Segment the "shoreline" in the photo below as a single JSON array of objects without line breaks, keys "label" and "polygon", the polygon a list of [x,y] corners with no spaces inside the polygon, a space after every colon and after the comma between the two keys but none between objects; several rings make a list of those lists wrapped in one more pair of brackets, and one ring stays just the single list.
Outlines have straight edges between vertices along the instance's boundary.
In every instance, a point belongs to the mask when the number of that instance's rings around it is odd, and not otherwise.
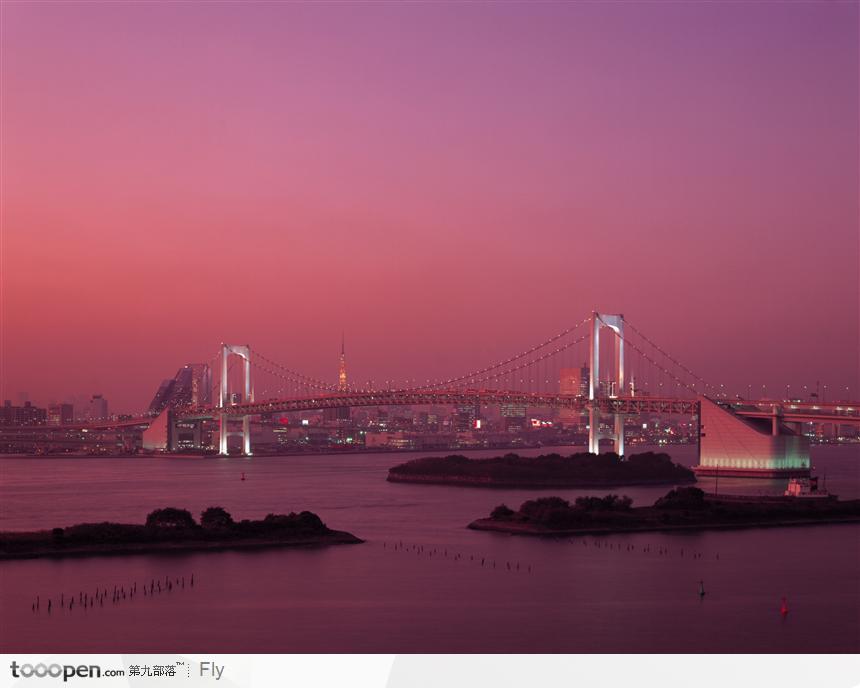
[{"label": "shoreline", "polygon": [[532,482],[520,481],[513,481],[507,482],[489,477],[481,478],[470,476],[410,475],[396,474],[389,472],[386,481],[396,483],[407,483],[464,487],[507,489],[537,489],[541,490],[556,489],[584,489],[593,488],[597,489],[633,486],[669,486],[693,484],[695,480],[686,481],[659,479],[643,479],[628,481],[606,481],[586,480],[564,481],[536,481]]},{"label": "shoreline", "polygon": [[620,533],[629,533],[677,531],[726,530],[754,528],[793,527],[803,526],[824,525],[856,524],[860,523],[860,516],[835,516],[800,519],[780,519],[768,521],[732,522],[722,522],[691,524],[643,524],[639,526],[609,526],[566,529],[550,529],[534,524],[503,522],[487,518],[473,521],[465,527],[472,530],[538,537],[563,537],[577,535],[608,535]]},{"label": "shoreline", "polygon": [[332,530],[318,535],[295,538],[262,537],[232,538],[205,540],[113,543],[107,544],[102,543],[71,545],[66,547],[48,546],[40,546],[19,552],[0,552],[0,562],[25,559],[98,556],[116,556],[142,554],[180,554],[205,551],[215,552],[244,549],[261,549],[281,547],[311,547],[344,544],[361,544],[365,541],[348,532]]},{"label": "shoreline", "polygon": [[[328,447],[310,451],[293,449],[271,452],[263,450],[255,451],[253,457],[247,457],[237,454],[222,456],[216,453],[206,454],[199,452],[151,452],[96,454],[80,454],[59,452],[42,454],[32,453],[0,453],[0,459],[9,458],[89,458],[120,459],[177,458],[200,459],[238,459],[304,456],[333,456],[369,454],[413,454],[417,453],[432,454],[443,452],[454,452],[458,453],[502,450],[511,451],[522,450],[587,449],[587,442],[575,443],[540,443],[516,445],[506,444],[475,447],[390,448],[386,447],[367,447],[343,449],[335,449]],[[678,442],[660,446],[656,445],[640,444],[634,446],[656,448],[663,450],[673,447],[695,447],[694,443]]]}]

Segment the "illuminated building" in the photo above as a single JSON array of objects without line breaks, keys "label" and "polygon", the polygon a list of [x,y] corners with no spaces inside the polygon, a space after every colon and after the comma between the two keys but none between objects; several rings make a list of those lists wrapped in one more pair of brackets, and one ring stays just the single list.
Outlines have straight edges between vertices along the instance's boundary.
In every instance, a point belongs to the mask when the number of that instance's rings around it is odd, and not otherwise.
[{"label": "illuminated building", "polygon": [[702,475],[780,477],[808,475],[810,467],[809,442],[803,435],[790,428],[775,415],[771,419],[743,417],[705,397],[700,397],[700,462],[695,468],[696,473]]},{"label": "illuminated building", "polygon": [[454,415],[455,430],[459,432],[464,432],[476,429],[478,420],[480,419],[480,408],[478,404],[463,404],[457,406]]},{"label": "illuminated building", "polygon": [[173,379],[164,380],[159,387],[148,408],[150,414],[157,414],[169,407],[173,408],[190,406],[194,408],[207,407],[211,405],[211,396],[212,386],[211,369],[209,365],[198,363],[190,363],[180,368]]},{"label": "illuminated building", "polygon": [[345,358],[345,338],[342,334],[342,347],[339,362],[338,385],[338,391],[344,392],[348,390],[347,374]]},{"label": "illuminated building", "polygon": [[62,403],[49,406],[47,410],[47,425],[58,426],[72,423],[74,419],[73,404]]},{"label": "illuminated building", "polygon": [[525,429],[527,423],[527,407],[523,404],[501,404],[500,411],[502,428],[507,432],[514,432]]},{"label": "illuminated building", "polygon": [[42,425],[46,423],[47,414],[45,409],[35,407],[28,401],[24,402],[22,406],[13,406],[10,400],[6,400],[2,408],[2,414],[0,414],[0,422],[4,425]]},{"label": "illuminated building", "polygon": [[[559,390],[560,394],[569,395],[579,397],[587,397],[589,392],[589,368],[583,364],[583,366],[574,368],[564,368],[560,369]],[[578,425],[581,421],[581,412],[571,409],[560,409],[558,415],[558,422],[564,426]]]}]

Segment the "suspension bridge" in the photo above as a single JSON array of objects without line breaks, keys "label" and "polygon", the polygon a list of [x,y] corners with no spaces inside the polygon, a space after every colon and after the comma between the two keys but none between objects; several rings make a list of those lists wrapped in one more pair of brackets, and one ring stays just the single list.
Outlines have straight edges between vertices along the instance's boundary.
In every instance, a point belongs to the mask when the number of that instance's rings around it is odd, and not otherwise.
[{"label": "suspension bridge", "polygon": [[724,387],[708,383],[620,315],[595,312],[571,326],[516,355],[452,378],[395,384],[348,386],[342,357],[338,382],[333,385],[296,371],[244,345],[222,344],[211,363],[219,372],[214,381],[216,403],[206,408],[189,407],[170,409],[171,418],[161,423],[218,421],[219,454],[228,455],[228,437],[239,435],[243,455],[251,456],[250,418],[259,415],[344,408],[399,406],[513,406],[569,410],[587,418],[589,452],[599,453],[602,439],[610,439],[617,455],[625,454],[624,418],[649,414],[683,414],[695,419],[700,429],[700,471],[745,474],[802,474],[809,470],[808,445],[799,428],[808,422],[860,424],[860,404],[811,401],[729,399]]},{"label": "suspension bridge", "polygon": [[619,314],[593,313],[539,343],[505,359],[450,378],[348,385],[343,357],[337,383],[331,384],[286,366],[244,344],[221,344],[204,369],[213,371],[204,402],[169,405],[158,415],[82,424],[80,429],[92,431],[127,428],[143,431],[146,449],[171,450],[171,434],[176,424],[217,423],[218,453],[228,455],[230,437],[239,436],[242,455],[251,456],[251,418],[280,413],[388,406],[490,406],[562,409],[587,420],[589,452],[600,453],[602,440],[611,440],[615,453],[625,454],[625,418],[642,415],[669,414],[689,416],[699,426],[700,471],[726,474],[786,475],[809,472],[808,442],[801,433],[802,423],[860,424],[860,403],[842,402],[730,398],[724,386],[710,384]]}]

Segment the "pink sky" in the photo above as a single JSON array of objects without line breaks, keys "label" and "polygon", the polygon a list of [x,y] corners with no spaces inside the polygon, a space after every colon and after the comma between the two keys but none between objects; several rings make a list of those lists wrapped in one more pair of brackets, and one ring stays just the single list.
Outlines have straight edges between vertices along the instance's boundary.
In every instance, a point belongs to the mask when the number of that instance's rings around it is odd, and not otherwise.
[{"label": "pink sky", "polygon": [[209,360],[221,340],[242,342],[311,375],[335,381],[341,331],[346,330],[350,371],[359,379],[450,376],[507,355],[559,331],[595,308],[624,315],[707,379],[736,388],[824,383],[858,395],[858,3],[384,4],[2,3],[2,399],[25,391],[38,403],[101,391],[115,410],[140,410],[161,381],[185,362]]}]

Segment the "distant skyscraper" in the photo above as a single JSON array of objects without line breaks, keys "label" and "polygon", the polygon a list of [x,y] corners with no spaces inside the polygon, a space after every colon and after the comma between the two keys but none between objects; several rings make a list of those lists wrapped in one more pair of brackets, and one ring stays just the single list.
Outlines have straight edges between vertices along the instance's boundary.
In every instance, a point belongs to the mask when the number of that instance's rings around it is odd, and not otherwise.
[{"label": "distant skyscraper", "polygon": [[[575,368],[562,368],[560,371],[559,392],[563,395],[569,395],[579,397],[587,397],[589,393],[589,368],[585,365]],[[564,425],[569,425],[578,423],[580,419],[580,412],[570,409],[560,409],[558,416],[558,421]]]},{"label": "distant skyscraper", "polygon": [[190,402],[192,406],[197,408],[209,406],[211,402],[212,386],[211,369],[208,364],[195,363],[185,366],[191,368],[191,395]]},{"label": "distant skyscraper", "polygon": [[559,390],[560,394],[568,394],[576,396],[588,396],[589,391],[589,369],[586,365],[576,368],[562,368],[560,371],[560,382]]},{"label": "distant skyscraper", "polygon": [[108,404],[106,399],[100,394],[94,394],[89,402],[88,413],[88,420],[104,420],[108,419]]},{"label": "distant skyscraper", "polygon": [[200,363],[189,363],[178,370],[174,378],[162,381],[149,406],[149,413],[154,414],[160,413],[166,408],[189,407],[194,408],[205,407],[211,404],[212,379],[210,365]]}]

